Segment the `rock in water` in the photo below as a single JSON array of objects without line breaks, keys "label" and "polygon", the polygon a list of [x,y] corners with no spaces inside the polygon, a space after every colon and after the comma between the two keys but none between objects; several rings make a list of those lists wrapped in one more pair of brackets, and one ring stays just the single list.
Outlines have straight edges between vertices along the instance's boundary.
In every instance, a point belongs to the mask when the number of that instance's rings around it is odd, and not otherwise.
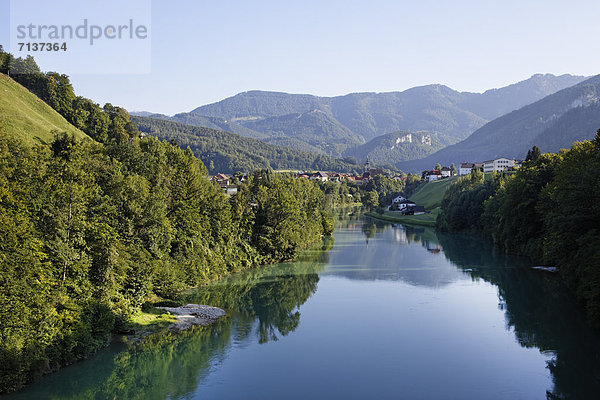
[{"label": "rock in water", "polygon": [[157,307],[167,311],[177,317],[177,320],[170,328],[174,330],[181,330],[189,328],[192,326],[201,325],[201,326],[210,324],[214,322],[219,318],[227,314],[225,311],[219,308],[206,305],[188,304],[180,307]]}]

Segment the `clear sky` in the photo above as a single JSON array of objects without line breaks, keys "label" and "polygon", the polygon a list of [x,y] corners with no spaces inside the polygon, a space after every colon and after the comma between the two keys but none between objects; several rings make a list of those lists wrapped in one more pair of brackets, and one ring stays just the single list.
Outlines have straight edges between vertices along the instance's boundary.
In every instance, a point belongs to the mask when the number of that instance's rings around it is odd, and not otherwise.
[{"label": "clear sky", "polygon": [[[480,91],[513,83],[537,73],[595,75],[600,73],[600,52],[598,46],[600,35],[600,1],[513,0],[495,1],[471,0],[434,1],[422,0],[319,1],[305,0],[250,1],[153,0],[151,14],[151,74],[114,74],[94,75],[69,73],[77,93],[102,104],[109,101],[131,110],[144,110],[169,114],[185,111],[248,90],[258,89],[330,96],[362,91],[394,91],[431,83],[441,83],[462,91]],[[0,44],[8,45],[8,0],[0,0]]]}]

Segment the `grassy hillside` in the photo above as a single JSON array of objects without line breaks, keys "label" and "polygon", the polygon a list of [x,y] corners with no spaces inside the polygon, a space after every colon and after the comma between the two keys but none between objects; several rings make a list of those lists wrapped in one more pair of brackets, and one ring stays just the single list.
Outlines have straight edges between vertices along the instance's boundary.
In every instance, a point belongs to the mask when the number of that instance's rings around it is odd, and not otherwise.
[{"label": "grassy hillside", "polygon": [[409,198],[418,205],[424,206],[428,211],[440,206],[446,191],[450,186],[453,183],[457,181],[458,177],[456,176],[432,182],[427,182],[419,186]]},{"label": "grassy hillside", "polygon": [[446,191],[460,177],[457,176],[449,178],[443,179],[439,181],[429,182],[421,184],[410,198],[413,201],[418,205],[424,206],[428,213],[419,215],[403,215],[398,212],[386,211],[381,214],[374,212],[365,213],[368,216],[390,222],[411,224],[435,227],[437,218],[440,212],[440,207]]},{"label": "grassy hillside", "polygon": [[36,96],[4,74],[0,74],[0,123],[9,135],[20,138],[31,145],[37,142],[48,143],[53,139],[53,131],[68,132],[79,138],[89,137],[70,124],[64,118]]}]

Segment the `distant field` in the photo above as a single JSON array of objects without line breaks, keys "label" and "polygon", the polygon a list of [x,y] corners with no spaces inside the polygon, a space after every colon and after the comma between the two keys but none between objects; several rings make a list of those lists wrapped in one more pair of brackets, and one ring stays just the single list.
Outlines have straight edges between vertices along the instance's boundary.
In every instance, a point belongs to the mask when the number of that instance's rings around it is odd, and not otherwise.
[{"label": "distant field", "polygon": [[440,207],[445,193],[451,184],[457,181],[459,177],[456,176],[432,182],[427,182],[420,185],[417,189],[409,198],[418,205],[424,206],[426,210],[431,210],[437,207]]},{"label": "distant field", "polygon": [[30,144],[51,142],[54,136],[52,131],[67,132],[78,138],[89,137],[70,124],[64,118],[36,96],[4,74],[0,74],[0,124],[10,136],[18,137]]}]

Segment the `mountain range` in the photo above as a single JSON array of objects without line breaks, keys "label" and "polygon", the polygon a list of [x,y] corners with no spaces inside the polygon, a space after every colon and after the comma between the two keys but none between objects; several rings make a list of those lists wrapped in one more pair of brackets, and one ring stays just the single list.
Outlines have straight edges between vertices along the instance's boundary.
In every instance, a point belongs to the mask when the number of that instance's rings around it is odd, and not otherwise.
[{"label": "mountain range", "polygon": [[[460,92],[439,84],[416,87],[400,92],[372,93],[354,93],[342,96],[322,97],[305,94],[292,94],[276,92],[252,91],[244,92],[218,102],[196,108],[190,112],[169,116],[158,114],[136,113],[140,115],[232,132],[244,136],[263,140],[269,143],[318,152],[335,157],[351,156],[362,159],[370,154],[364,148],[371,149],[371,158],[379,162],[378,154],[386,154],[385,162],[392,163],[422,157],[443,147],[459,142],[484,125],[494,119],[585,80],[583,76],[537,74],[526,80],[498,89],[493,89],[480,93]],[[372,143],[367,143],[383,135],[394,134],[398,132],[427,133],[432,137],[432,145],[420,146],[417,152],[414,146],[387,147],[389,140],[379,139]]]},{"label": "mountain range", "polygon": [[529,105],[500,117],[484,125],[463,141],[444,148],[422,159],[401,162],[396,165],[404,171],[419,171],[432,168],[436,163],[446,164],[464,162],[474,162],[501,157],[523,159],[530,148],[536,144],[544,152],[555,152],[562,148],[569,148],[574,141],[592,139],[600,126],[600,74],[573,86],[561,90]]}]

